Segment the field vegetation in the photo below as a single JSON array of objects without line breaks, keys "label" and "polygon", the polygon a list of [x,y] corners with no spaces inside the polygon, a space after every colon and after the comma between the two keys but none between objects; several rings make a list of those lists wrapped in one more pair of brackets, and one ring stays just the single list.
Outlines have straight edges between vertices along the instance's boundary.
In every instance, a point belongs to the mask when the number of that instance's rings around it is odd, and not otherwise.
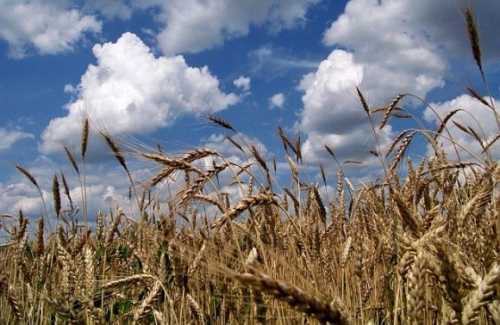
[{"label": "field vegetation", "polygon": [[[500,208],[500,166],[491,153],[499,136],[484,140],[474,128],[452,121],[459,108],[442,119],[437,130],[407,129],[402,131],[387,148],[375,148],[373,153],[380,161],[383,177],[355,187],[344,176],[344,168],[335,155],[335,148],[325,147],[337,172],[334,198],[326,202],[320,194],[328,182],[325,168],[318,169],[321,183],[305,182],[300,141],[277,129],[288,165],[289,181],[285,187],[276,179],[276,162],[266,158],[256,147],[230,138],[236,129],[227,121],[211,115],[210,121],[227,131],[229,142],[249,158],[247,164],[230,160],[213,149],[201,148],[181,154],[168,154],[161,150],[139,150],[117,140],[105,133],[100,134],[131,184],[130,196],[134,214],[122,209],[98,213],[93,226],[87,226],[85,207],[76,207],[64,175],[54,175],[51,201],[42,217],[33,219],[23,215],[0,217],[0,227],[10,238],[0,247],[0,324],[15,324],[295,324],[500,324]],[[354,89],[372,127],[367,133],[384,128],[391,120],[410,116],[400,104],[409,94],[398,95],[383,108],[371,107],[360,89]],[[466,160],[451,159],[440,146],[438,139],[447,136],[450,122],[481,145],[482,152]],[[84,183],[84,165],[91,125],[88,119],[83,123],[80,153],[66,150],[69,165]],[[157,165],[158,174],[145,182],[135,180],[128,161],[135,156]],[[477,28],[471,10],[466,10],[465,16],[474,59],[484,80],[482,59]],[[432,154],[416,162],[408,158],[409,149],[417,135],[432,149]],[[498,112],[490,98],[471,88],[468,92],[498,119]],[[157,194],[175,179],[182,179],[182,185],[166,198]],[[19,165],[17,170],[42,193],[39,183],[28,170]],[[36,230],[32,235],[27,230],[30,222]],[[228,186],[238,189],[233,193],[225,192]],[[50,218],[58,226],[48,227]]]}]

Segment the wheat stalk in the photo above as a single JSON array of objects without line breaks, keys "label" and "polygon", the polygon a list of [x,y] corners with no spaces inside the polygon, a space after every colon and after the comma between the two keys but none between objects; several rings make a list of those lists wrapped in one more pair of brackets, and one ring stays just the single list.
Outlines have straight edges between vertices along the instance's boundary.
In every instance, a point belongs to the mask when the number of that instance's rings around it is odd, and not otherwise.
[{"label": "wheat stalk", "polygon": [[261,272],[255,272],[255,274],[245,273],[235,273],[231,275],[233,277],[244,285],[250,286],[257,290],[267,293],[277,299],[285,302],[296,309],[314,317],[323,322],[329,322],[333,324],[349,324],[348,318],[331,304],[314,296],[308,294],[298,287],[276,280]]}]

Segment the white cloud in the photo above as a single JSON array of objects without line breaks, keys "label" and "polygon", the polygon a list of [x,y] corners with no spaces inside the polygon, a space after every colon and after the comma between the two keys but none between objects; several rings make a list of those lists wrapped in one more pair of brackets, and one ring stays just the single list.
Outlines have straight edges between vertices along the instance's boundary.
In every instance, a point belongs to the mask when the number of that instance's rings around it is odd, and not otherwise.
[{"label": "white cloud", "polygon": [[[7,184],[0,183],[0,213],[7,213],[14,214],[21,210],[30,217],[37,217],[45,213],[43,205],[39,194],[33,186],[24,180],[20,180]],[[101,175],[100,183],[96,184],[90,184],[86,185],[87,204],[89,211],[89,220],[95,220],[96,212],[101,209],[116,208],[120,207],[125,210],[137,212],[135,202],[128,200],[127,194],[128,188],[127,183],[120,189],[114,184],[107,185],[102,180],[105,175]],[[72,181],[70,191],[74,205],[80,209],[79,219],[82,220],[81,214],[82,212],[81,189],[76,181]],[[50,185],[40,178],[37,178],[45,185],[42,191],[50,219],[54,217],[52,202],[52,193],[49,191]],[[65,195],[61,192],[64,210],[69,209],[69,204]],[[122,176],[117,179],[124,179]],[[51,180],[50,176],[47,180]]]},{"label": "white cloud", "polygon": [[43,133],[41,149],[44,154],[61,150],[62,143],[75,147],[78,143],[82,119],[85,114],[89,116],[93,125],[106,130],[114,135],[135,134],[153,131],[171,124],[177,116],[185,114],[196,115],[220,111],[236,103],[239,99],[236,95],[223,93],[219,88],[219,80],[209,72],[207,67],[197,68],[188,66],[182,56],[156,58],[145,44],[135,34],[125,33],[114,43],[93,46],[93,52],[97,60],[97,65],[90,65],[81,79],[78,99],[67,105],[68,115],[53,119]]},{"label": "white cloud", "polygon": [[[301,130],[306,132],[308,136],[303,145],[303,155],[306,161],[315,163],[331,159],[323,146],[327,145],[332,148],[341,160],[366,160],[369,156],[368,152],[375,147],[366,115],[361,106],[355,92],[356,87],[362,85],[365,79],[365,69],[363,65],[355,61],[353,54],[342,50],[335,50],[320,65],[316,72],[305,76],[299,86],[305,93],[303,97],[304,108],[299,126]],[[379,133],[381,144],[385,144],[391,129],[389,128]]]},{"label": "white cloud", "polygon": [[[425,98],[430,91],[445,86],[444,78],[451,60],[459,57],[463,61],[471,53],[468,48],[464,22],[460,9],[466,8],[461,3],[453,1],[367,0],[350,0],[347,5],[344,13],[335,20],[325,33],[323,41],[327,46],[339,46],[345,49],[344,56],[334,55],[338,50],[332,52],[328,59],[322,62],[316,73],[307,75],[303,78],[300,88],[306,92],[303,98],[304,108],[299,126],[308,136],[304,144],[304,156],[312,161],[321,160],[325,155],[322,143],[329,141],[336,146],[341,159],[374,160],[367,151],[375,146],[370,127],[355,92],[355,86],[359,87],[372,107],[380,107],[388,103],[397,95],[403,93],[411,93]],[[488,5],[492,3],[483,0],[473,3],[480,20],[482,16],[487,17]],[[389,125],[379,136],[380,145],[384,147],[392,133]],[[487,18],[484,23],[480,25],[485,44],[491,37]],[[493,5],[490,9],[498,12],[500,6]],[[340,72],[327,66],[343,67]],[[350,53],[352,60],[345,60],[346,53]],[[406,107],[413,104],[409,102],[403,102]],[[447,23],[441,24],[444,19]]]},{"label": "white cloud", "polygon": [[132,16],[133,9],[126,1],[122,0],[86,0],[83,9],[85,11],[96,11],[100,13],[104,16],[109,19],[117,18],[124,19],[128,19]]},{"label": "white cloud", "polygon": [[[377,161],[367,152],[375,146],[370,126],[355,92],[356,85],[362,90],[371,107],[381,107],[399,93],[411,93],[425,98],[430,91],[443,86],[448,66],[457,60],[473,63],[468,45],[462,10],[468,5],[468,1],[398,0],[350,0],[343,14],[338,17],[324,33],[323,41],[325,45],[341,47],[346,50],[335,50],[320,65],[316,72],[304,76],[299,86],[305,93],[303,97],[304,106],[298,128],[308,135],[303,145],[303,157],[310,162],[324,161],[328,157],[323,144],[329,144],[341,160],[360,160],[369,165]],[[435,104],[441,116],[458,106],[467,110],[469,114],[461,112],[456,115],[456,120],[473,127],[489,139],[498,131],[492,115],[476,101],[467,96],[461,96],[448,102]],[[478,19],[482,44],[488,58],[499,58],[500,50],[496,37],[496,25],[494,17],[500,15],[500,3],[480,0],[474,2],[473,6]],[[449,123],[453,138],[475,154],[481,152],[479,144]],[[379,145],[384,147],[392,134],[390,124],[378,135]],[[454,153],[449,141],[441,138],[441,142],[447,152]],[[427,109],[425,116],[431,122],[440,123]],[[492,149],[494,156],[498,156],[498,147]],[[407,108],[413,103],[403,102]],[[462,158],[468,157],[462,152]]]},{"label": "white cloud", "polygon": [[[341,159],[374,160],[368,152],[375,144],[365,115],[354,91],[354,86],[359,86],[372,107],[380,107],[388,102],[396,95],[402,93],[411,93],[425,98],[431,90],[444,86],[444,78],[449,64],[455,60],[472,62],[462,11],[471,3],[464,0],[455,1],[449,0],[440,1],[426,0],[421,1],[403,0],[350,0],[346,6],[344,13],[338,17],[324,33],[323,42],[329,46],[339,46],[345,49],[344,55],[334,55],[335,51],[321,64],[316,73],[305,75],[299,87],[306,92],[303,98],[304,108],[299,126],[307,135],[303,150],[306,159],[317,161],[325,158],[324,142],[331,144]],[[478,19],[482,46],[489,58],[499,58],[500,47],[496,41],[496,18],[500,12],[500,3],[483,0],[478,0],[472,4]],[[438,107],[444,112],[448,111],[450,103],[465,105],[466,97],[460,97],[451,102],[443,103]],[[378,138],[383,147],[392,133],[389,125]],[[462,135],[456,134],[469,147],[472,143]],[[485,119],[483,111],[478,118],[484,123]],[[353,60],[345,60],[348,52]]]},{"label": "white cloud", "polygon": [[[86,190],[90,221],[95,220],[97,211],[120,207],[133,219],[137,214],[137,206],[134,196],[130,201],[128,197],[129,182],[122,169],[116,167],[115,161],[108,163],[92,163],[86,167]],[[29,217],[37,217],[44,213],[42,202],[36,189],[21,174],[16,174],[6,183],[0,183],[0,213],[16,214],[21,208]],[[52,202],[51,182],[54,174],[62,170],[65,174],[70,190],[74,205],[80,209],[79,214],[81,220],[82,209],[81,190],[79,181],[69,164],[60,165],[46,157],[40,155],[36,161],[25,166],[40,184],[50,218],[54,217]],[[256,147],[263,157],[269,158],[269,154],[264,144],[255,138],[240,134],[235,135],[233,139],[246,149],[246,153],[243,153],[226,140],[223,134],[214,134],[202,141],[201,146],[218,151],[223,157],[243,166],[254,159],[249,152],[252,145]],[[128,159],[128,164],[140,195],[144,185],[154,174],[157,170],[158,166],[154,163]],[[184,173],[177,173],[165,184],[158,184],[153,196],[157,195],[162,198],[160,202],[166,202],[165,198],[178,192],[184,185]],[[221,184],[220,191],[226,191],[233,197],[246,187],[237,185],[227,185],[232,181],[234,166],[219,175]],[[199,161],[198,164],[204,168],[211,168],[214,157],[208,157]],[[63,192],[61,183],[61,190],[63,209],[67,209],[69,204]],[[254,175],[260,175],[257,167],[251,170]],[[222,159],[216,158],[217,164],[223,163]],[[213,190],[213,184],[207,185],[207,189]],[[245,181],[248,175],[244,174],[240,177]]]},{"label": "white cloud", "polygon": [[[305,93],[303,97],[304,109],[301,125],[306,130],[311,130],[315,129],[320,132],[326,132],[330,130],[344,131],[349,131],[352,124],[360,123],[364,124],[363,112],[359,107],[359,102],[355,95],[355,87],[359,86],[363,80],[364,76],[364,66],[354,60],[354,55],[342,50],[336,50],[331,53],[327,59],[322,62],[316,72],[305,76],[301,82],[300,87]],[[348,126],[344,123],[348,121]]]},{"label": "white cloud", "polygon": [[[122,169],[116,168],[116,164],[91,164],[86,171],[86,194],[90,221],[95,220],[97,211],[120,207],[133,216],[137,210],[135,199],[129,200],[128,195],[129,182]],[[80,221],[82,217],[82,194],[79,181],[69,164],[60,165],[46,157],[40,156],[32,163],[25,166],[37,181],[41,188],[48,214],[50,219],[54,218],[53,205],[53,198],[51,189],[53,176],[56,172],[59,178],[63,210],[69,210],[69,203],[64,193],[62,182],[58,172],[63,171],[69,187],[70,193],[75,207],[79,209]],[[22,175],[17,173],[6,183],[0,183],[0,213],[7,213],[14,214],[21,210],[30,217],[38,217],[45,213],[40,195],[34,186]],[[131,165],[134,176],[139,182],[149,170],[145,171],[139,167]]]},{"label": "white cloud", "polygon": [[[382,34],[376,39],[382,39],[386,42],[387,48],[380,48],[384,53],[392,48],[391,44],[399,47],[408,41],[408,36],[414,42],[421,42],[430,41],[442,50],[446,50],[448,55],[459,57],[470,52],[464,21],[463,10],[471,5],[477,18],[481,36],[481,44],[485,51],[484,55],[500,55],[500,47],[497,41],[497,29],[496,24],[500,10],[500,2],[487,0],[476,0],[472,2],[465,0],[445,0],[441,1],[427,0],[414,1],[410,0],[350,0],[346,7],[345,13],[334,22],[324,35],[324,42],[328,44],[341,43],[345,45],[358,47],[380,31],[388,32],[388,34]],[[370,15],[365,14],[369,11]]]},{"label": "white cloud", "polygon": [[[454,121],[465,127],[470,127],[476,131],[478,135],[482,138],[484,143],[489,143],[500,131],[496,123],[495,117],[492,111],[477,100],[467,95],[461,95],[451,100],[440,103],[432,103],[431,106],[439,116],[439,119],[430,107],[426,109],[424,116],[427,121],[432,122],[437,126],[441,124],[441,120],[450,112],[457,109],[463,110],[456,113],[447,124],[447,129],[449,133],[445,130],[439,138],[439,143],[445,151],[450,157],[457,158],[455,150],[457,150],[461,159],[471,159],[473,155],[480,156],[482,149],[480,145],[472,136],[468,135],[459,129],[453,122]],[[497,160],[500,159],[500,142],[497,142],[489,148],[493,158]],[[500,101],[495,100],[496,107],[500,106]],[[432,153],[432,149],[429,145],[429,152]],[[458,144],[455,147],[453,143]],[[489,102],[489,98],[485,99]]]},{"label": "white cloud", "polygon": [[85,0],[76,4],[70,0],[4,0],[0,5],[0,37],[9,43],[11,56],[23,57],[32,46],[41,54],[52,54],[71,50],[86,33],[96,33],[101,31],[102,24],[95,16],[100,15],[107,19],[119,18],[124,20],[130,19],[134,11],[155,8],[150,12],[161,26],[157,36],[158,44],[166,55],[198,52],[220,45],[226,40],[247,35],[252,27],[265,25],[272,32],[293,28],[304,23],[308,9],[321,0],[265,0],[253,1],[213,0],[209,1],[191,0],[143,0],[139,1],[117,0]]},{"label": "white cloud", "polygon": [[53,54],[71,50],[83,37],[86,33],[97,33],[101,31],[101,24],[94,16],[88,15],[84,15],[78,10],[73,8],[68,1],[60,0],[53,1],[43,0],[5,0],[0,3],[0,38],[6,41],[9,45],[9,52],[10,56],[19,58],[25,56],[32,47],[41,54]]},{"label": "white cloud", "polygon": [[78,91],[78,89],[72,85],[70,84],[66,84],[64,87],[64,92],[68,94],[76,94]]},{"label": "white cloud", "polygon": [[270,108],[283,108],[285,101],[285,95],[282,93],[278,93],[276,94],[275,94],[269,98],[269,102]]},{"label": "white cloud", "polygon": [[[411,92],[424,97],[429,90],[443,85],[442,77],[446,67],[446,62],[438,50],[439,45],[429,38],[419,25],[411,23],[414,19],[414,13],[406,8],[414,2],[408,0],[384,1],[380,5],[374,0],[352,0],[348,4],[344,12],[331,26],[326,32],[324,38],[325,44],[332,45],[339,44],[353,50],[356,61],[364,65],[365,77],[363,88],[369,98],[376,102],[387,100],[387,95],[391,96],[399,92]],[[366,15],[366,10],[371,11],[370,15]],[[380,91],[383,87],[387,91]],[[437,4],[433,2],[428,5]],[[377,26],[376,30],[373,26]]]},{"label": "white cloud", "polygon": [[246,92],[247,92],[250,90],[251,86],[251,80],[249,77],[241,76],[236,79],[233,82],[234,85],[239,88]]},{"label": "white cloud", "polygon": [[0,213],[9,214],[16,214],[20,210],[29,214],[37,214],[41,213],[43,209],[40,198],[34,188],[25,182],[15,182],[17,183],[4,184],[0,182]]},{"label": "white cloud", "polygon": [[251,26],[269,24],[274,31],[284,28],[291,28],[304,21],[306,13],[310,6],[318,2],[318,0],[261,0],[257,1],[249,0],[240,1],[224,0],[201,1],[197,0],[172,0],[164,3],[162,13],[159,19],[165,22],[165,27],[157,37],[161,48],[167,54],[190,52],[198,52],[222,44],[224,40],[246,35],[249,33]]},{"label": "white cloud", "polygon": [[0,127],[0,152],[6,150],[10,148],[16,143],[24,139],[33,139],[34,137],[33,135],[28,133],[17,130],[9,130]]}]

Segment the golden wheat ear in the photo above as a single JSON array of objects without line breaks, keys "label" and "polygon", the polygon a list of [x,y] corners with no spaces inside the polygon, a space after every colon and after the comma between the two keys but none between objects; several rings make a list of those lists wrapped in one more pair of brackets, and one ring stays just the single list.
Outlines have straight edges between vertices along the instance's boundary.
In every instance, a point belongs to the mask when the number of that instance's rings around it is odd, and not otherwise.
[{"label": "golden wheat ear", "polygon": [[60,187],[57,175],[54,175],[52,185],[52,190],[54,205],[54,209],[57,217],[59,217],[61,212],[61,202]]},{"label": "golden wheat ear", "polygon": [[16,165],[16,169],[24,176],[39,190],[41,190],[41,189],[38,183],[35,178],[28,170],[23,167],[19,165]]},{"label": "golden wheat ear", "polygon": [[483,68],[482,57],[482,50],[481,52],[479,33],[474,15],[471,7],[465,9],[464,13],[466,22],[467,32],[468,37],[473,56],[474,59],[484,81],[485,77]]},{"label": "golden wheat ear", "polygon": [[310,295],[299,288],[283,281],[275,280],[263,272],[255,271],[254,274],[250,273],[235,273],[230,275],[244,285],[252,287],[256,290],[267,293],[277,299],[285,302],[292,307],[309,315],[322,322],[328,322],[334,324],[349,324],[350,322],[348,317],[331,303],[315,296]]},{"label": "golden wheat ear", "polygon": [[236,129],[227,121],[218,116],[214,115],[210,115],[207,117],[209,121],[210,121],[216,125],[229,130],[233,131],[233,132],[237,133]]},{"label": "golden wheat ear", "polygon": [[81,144],[81,154],[82,160],[84,160],[86,155],[87,151],[89,136],[89,122],[88,118],[86,118],[83,123],[82,127]]},{"label": "golden wheat ear", "polygon": [[127,173],[128,174],[130,174],[129,170],[127,166],[125,158],[120,148],[119,147],[110,136],[102,132],[101,131],[101,135],[104,139],[106,143],[111,150],[114,156],[119,163]]}]

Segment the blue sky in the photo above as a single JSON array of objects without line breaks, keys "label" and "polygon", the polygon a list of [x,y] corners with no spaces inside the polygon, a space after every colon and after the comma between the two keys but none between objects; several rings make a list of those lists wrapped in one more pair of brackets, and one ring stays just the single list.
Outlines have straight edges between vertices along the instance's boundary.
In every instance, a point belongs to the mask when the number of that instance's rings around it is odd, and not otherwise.
[{"label": "blue sky", "polygon": [[[75,1],[65,0],[1,0],[0,9],[0,213],[21,209],[34,213],[40,208],[35,191],[14,171],[17,163],[27,167],[47,186],[56,170],[70,171],[61,152],[63,144],[78,150],[82,112],[88,115],[94,129],[106,130],[124,142],[154,146],[159,143],[172,153],[208,145],[234,155],[229,144],[221,138],[223,131],[210,125],[205,117],[213,112],[231,122],[240,132],[239,138],[259,145],[270,160],[274,156],[284,163],[276,128],[281,125],[291,136],[302,135],[305,168],[314,181],[318,165],[322,163],[333,176],[336,168],[323,148],[325,144],[334,148],[341,160],[359,160],[364,164],[349,171],[353,178],[360,179],[377,170],[378,161],[367,152],[375,146],[368,123],[354,92],[356,85],[362,90],[373,107],[382,107],[399,93],[413,93],[431,102],[441,117],[457,106],[466,110],[455,119],[479,129],[487,140],[499,132],[490,113],[475,100],[465,95],[465,86],[473,86],[484,95],[486,91],[475,68],[468,46],[462,12],[469,1],[354,0],[344,1],[307,0],[270,0],[248,1],[216,0]],[[125,196],[126,184],[111,176],[120,174],[99,140],[91,139],[89,183],[97,206],[106,206],[102,198],[119,201]],[[500,81],[497,71],[500,48],[495,25],[500,15],[500,3],[492,0],[478,0],[473,3],[480,28],[487,76],[492,96],[497,98]],[[436,127],[438,120],[429,109],[413,100],[404,100],[402,104],[428,127]],[[395,121],[378,133],[381,151],[402,127],[415,127],[415,121]],[[471,153],[478,152],[477,145],[458,130],[449,130]],[[417,140],[410,153],[417,160],[428,153],[427,145]],[[449,140],[441,139],[443,149],[453,152]],[[492,149],[496,158],[500,149],[496,144]],[[139,168],[137,175],[148,175]]]}]

